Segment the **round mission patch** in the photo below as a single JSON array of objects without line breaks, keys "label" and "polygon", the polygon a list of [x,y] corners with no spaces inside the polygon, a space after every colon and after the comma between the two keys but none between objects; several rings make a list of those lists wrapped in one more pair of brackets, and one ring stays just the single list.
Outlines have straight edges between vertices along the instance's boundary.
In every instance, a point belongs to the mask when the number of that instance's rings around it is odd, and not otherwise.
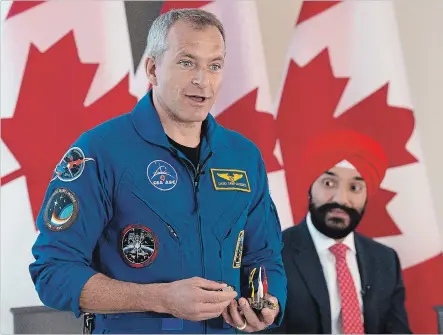
[{"label": "round mission patch", "polygon": [[142,225],[128,225],[122,232],[120,242],[120,249],[123,259],[130,267],[139,268],[145,267],[153,262],[157,256],[158,252],[159,244],[157,236],[148,228]]},{"label": "round mission patch", "polygon": [[74,193],[69,190],[65,188],[57,188],[52,194],[47,203],[45,208],[44,215],[44,220],[46,227],[52,231],[56,232],[64,230],[71,226],[75,221],[78,215],[79,209],[78,201]]},{"label": "round mission patch", "polygon": [[69,182],[73,181],[80,177],[84,170],[86,162],[95,160],[94,159],[86,157],[84,153],[81,149],[77,147],[73,147],[68,150],[63,157],[56,167],[54,171],[54,176],[51,181],[58,179],[62,181]]}]

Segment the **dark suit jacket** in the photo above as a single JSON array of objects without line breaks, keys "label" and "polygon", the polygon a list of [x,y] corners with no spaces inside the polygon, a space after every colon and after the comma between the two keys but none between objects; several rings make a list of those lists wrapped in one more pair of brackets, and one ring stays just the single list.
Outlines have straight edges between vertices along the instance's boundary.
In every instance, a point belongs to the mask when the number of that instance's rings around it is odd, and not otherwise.
[{"label": "dark suit jacket", "polygon": [[[321,264],[306,223],[304,220],[300,225],[289,228],[283,232],[284,247],[283,252],[283,257],[288,283],[288,292],[286,310],[284,321],[280,327],[267,330],[266,333],[285,333],[289,334],[300,333],[331,333],[331,326],[330,305],[328,291]],[[359,268],[362,284],[362,293],[365,328],[365,333],[382,333],[411,333],[405,307],[405,291],[402,280],[401,269],[397,253],[392,249],[373,240],[356,233],[355,240]]]}]

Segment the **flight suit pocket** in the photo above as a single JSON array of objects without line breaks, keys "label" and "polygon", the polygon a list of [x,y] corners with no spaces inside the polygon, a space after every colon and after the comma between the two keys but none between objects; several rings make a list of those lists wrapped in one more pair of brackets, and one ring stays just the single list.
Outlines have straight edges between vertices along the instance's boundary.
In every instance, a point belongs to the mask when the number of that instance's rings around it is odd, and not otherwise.
[{"label": "flight suit pocket", "polygon": [[242,260],[245,237],[245,225],[246,225],[249,208],[249,203],[244,203],[239,205],[231,211],[229,216],[223,215],[215,226],[214,233],[219,242],[220,250],[219,252],[222,263],[222,281],[235,287],[238,293],[240,289],[240,271]]},{"label": "flight suit pocket", "polygon": [[167,214],[162,211],[148,200],[136,189],[123,186],[120,194],[128,205],[127,208],[119,208],[119,214],[120,218],[119,222],[120,232],[119,247],[121,256],[124,261],[129,267],[141,271],[145,282],[169,282],[181,279],[183,278],[183,264],[182,237],[179,228],[174,226]]}]

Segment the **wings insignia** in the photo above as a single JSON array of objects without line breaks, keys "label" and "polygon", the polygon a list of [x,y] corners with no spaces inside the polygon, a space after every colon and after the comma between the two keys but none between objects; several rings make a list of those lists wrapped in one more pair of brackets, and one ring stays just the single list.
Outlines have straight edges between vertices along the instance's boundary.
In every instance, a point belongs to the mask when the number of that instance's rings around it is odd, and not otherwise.
[{"label": "wings insignia", "polygon": [[239,174],[235,173],[231,176],[227,173],[217,173],[218,176],[222,178],[231,182],[234,182],[242,178],[243,176],[243,174]]}]

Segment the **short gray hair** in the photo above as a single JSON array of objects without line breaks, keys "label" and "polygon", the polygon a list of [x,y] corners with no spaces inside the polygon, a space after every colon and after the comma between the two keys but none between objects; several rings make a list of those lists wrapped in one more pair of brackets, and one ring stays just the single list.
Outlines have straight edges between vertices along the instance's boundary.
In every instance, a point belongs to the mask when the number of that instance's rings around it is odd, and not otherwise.
[{"label": "short gray hair", "polygon": [[219,19],[213,13],[199,9],[174,9],[159,16],[154,20],[150,28],[147,40],[147,46],[146,53],[148,58],[161,58],[167,47],[166,41],[169,30],[177,21],[182,20],[187,22],[199,29],[209,26],[215,26],[220,32],[225,42],[225,31],[223,26]]}]

